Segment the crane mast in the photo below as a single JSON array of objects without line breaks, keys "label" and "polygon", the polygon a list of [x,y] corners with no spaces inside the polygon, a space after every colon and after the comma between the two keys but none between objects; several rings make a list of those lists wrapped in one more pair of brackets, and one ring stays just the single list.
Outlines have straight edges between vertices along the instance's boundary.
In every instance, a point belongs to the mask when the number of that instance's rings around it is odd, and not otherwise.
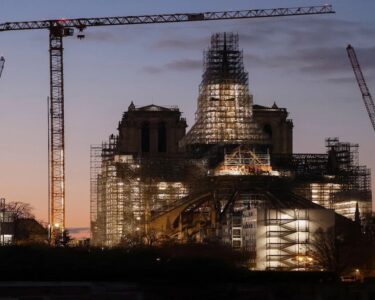
[{"label": "crane mast", "polygon": [[64,104],[63,47],[63,37],[69,35],[69,30],[59,27],[52,27],[49,32],[50,70],[50,77],[49,128],[49,200],[49,227],[50,237],[53,243],[57,243],[62,237],[65,226],[65,143]]},{"label": "crane mast", "polygon": [[73,30],[77,29],[81,32],[89,27],[146,24],[169,23],[222,20],[293,16],[306,15],[330,14],[334,13],[331,5],[324,5],[322,6],[316,6],[289,8],[261,9],[215,12],[167,14],[94,18],[61,19],[18,22],[8,22],[0,24],[0,31],[38,30],[43,29],[49,30],[50,76],[49,121],[50,126],[49,133],[49,232],[50,243],[56,244],[62,236],[65,226],[65,166],[64,123],[64,89],[63,54],[63,38],[69,36],[73,36]]},{"label": "crane mast", "polygon": [[354,48],[350,45],[348,45],[346,49],[348,54],[349,59],[351,63],[358,85],[361,92],[364,103],[371,122],[374,130],[375,130],[375,106],[372,97],[368,88],[364,77],[358,60]]}]

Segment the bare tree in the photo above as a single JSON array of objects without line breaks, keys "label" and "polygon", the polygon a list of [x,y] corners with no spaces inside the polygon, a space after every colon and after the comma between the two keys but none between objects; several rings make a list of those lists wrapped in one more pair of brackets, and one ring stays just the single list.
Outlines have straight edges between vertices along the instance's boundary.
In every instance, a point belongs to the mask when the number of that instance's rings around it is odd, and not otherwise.
[{"label": "bare tree", "polygon": [[5,203],[5,209],[13,218],[14,242],[17,244],[26,244],[45,243],[47,236],[47,231],[45,227],[37,221],[36,222],[35,217],[32,212],[33,208],[30,204],[17,201]]},{"label": "bare tree", "polygon": [[351,270],[368,263],[366,255],[366,247],[363,242],[363,238],[359,227],[353,226],[343,228],[338,227],[331,227],[324,231],[323,229],[319,228],[314,234],[311,243],[310,255],[313,259],[317,268],[329,271],[334,272],[338,275],[349,270]]},{"label": "bare tree", "polygon": [[311,243],[310,255],[313,259],[315,267],[321,269],[329,271],[336,271],[337,267],[337,258],[336,247],[335,238],[336,240],[334,229],[332,226],[325,231],[321,228],[317,229],[312,238]]},{"label": "bare tree", "polygon": [[13,215],[15,220],[21,219],[25,219],[34,218],[34,216],[32,212],[33,211],[33,207],[30,204],[22,202],[16,201],[12,202],[10,202],[5,204],[5,209],[8,211],[12,212]]}]

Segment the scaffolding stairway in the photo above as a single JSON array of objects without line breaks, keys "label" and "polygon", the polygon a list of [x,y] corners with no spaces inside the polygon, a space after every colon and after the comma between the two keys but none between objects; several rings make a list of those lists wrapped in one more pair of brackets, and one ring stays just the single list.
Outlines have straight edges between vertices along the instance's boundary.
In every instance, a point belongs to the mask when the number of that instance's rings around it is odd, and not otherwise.
[{"label": "scaffolding stairway", "polygon": [[[307,214],[302,218],[298,216],[295,210],[280,210],[276,213],[280,218],[266,220],[266,226],[277,226],[279,230],[271,230],[266,232],[267,242],[266,244],[267,254],[266,258],[270,265],[271,262],[277,262],[283,265],[278,268],[293,270],[298,267],[298,262],[296,258],[300,254],[298,249],[301,244],[307,245],[307,238],[299,242],[298,235],[299,232],[304,232],[308,233],[308,222],[306,223],[304,228],[298,228],[297,221],[304,221],[308,221]],[[278,250],[278,254],[269,254],[270,250]],[[270,238],[278,239],[278,242],[270,242]],[[290,248],[294,247],[294,249]]]}]

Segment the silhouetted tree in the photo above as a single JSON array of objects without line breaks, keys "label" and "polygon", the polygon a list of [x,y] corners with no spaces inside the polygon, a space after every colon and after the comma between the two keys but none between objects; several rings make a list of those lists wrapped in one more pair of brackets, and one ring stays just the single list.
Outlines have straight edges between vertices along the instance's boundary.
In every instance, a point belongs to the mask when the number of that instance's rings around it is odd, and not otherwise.
[{"label": "silhouetted tree", "polygon": [[350,227],[341,228],[338,226],[329,228],[325,231],[320,228],[316,231],[312,238],[311,243],[310,255],[313,259],[317,268],[333,272],[339,275],[343,273],[357,268],[364,265],[368,262],[367,249],[364,243],[364,237],[355,222],[351,222]]},{"label": "silhouetted tree", "polygon": [[313,259],[315,267],[321,269],[329,271],[336,271],[337,265],[337,257],[335,241],[335,237],[334,228],[330,227],[325,231],[321,228],[317,229],[312,238],[311,243],[310,255]]},{"label": "silhouetted tree", "polygon": [[371,214],[368,214],[364,216],[363,229],[366,239],[370,244],[375,245],[375,216]]},{"label": "silhouetted tree", "polygon": [[64,246],[67,246],[72,239],[73,241],[73,239],[70,234],[70,233],[66,228],[63,232],[62,242]]},{"label": "silhouetted tree", "polygon": [[5,204],[5,208],[7,211],[11,211],[13,216],[15,220],[18,219],[26,219],[35,218],[35,217],[32,212],[33,211],[33,207],[30,204],[22,202],[16,201],[14,202],[10,202]]},{"label": "silhouetted tree", "polygon": [[30,204],[18,201],[14,201],[5,204],[5,210],[10,212],[13,218],[14,240],[16,244],[24,244],[45,243],[47,238],[47,231],[45,227],[35,220],[34,214],[32,212],[33,208]]},{"label": "silhouetted tree", "polygon": [[47,228],[34,219],[32,218],[22,218],[15,221],[15,240],[16,244],[43,244],[47,243],[48,233]]},{"label": "silhouetted tree", "polygon": [[64,230],[62,233],[58,232],[57,233],[55,237],[55,245],[58,247],[64,247],[68,246],[70,241],[74,239],[70,236],[69,230],[65,229]]}]

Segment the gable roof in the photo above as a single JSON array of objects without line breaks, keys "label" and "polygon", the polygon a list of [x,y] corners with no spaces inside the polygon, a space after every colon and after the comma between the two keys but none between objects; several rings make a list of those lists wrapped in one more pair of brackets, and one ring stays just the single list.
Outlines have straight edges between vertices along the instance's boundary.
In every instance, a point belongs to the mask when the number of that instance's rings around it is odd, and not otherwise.
[{"label": "gable roof", "polygon": [[149,105],[141,107],[136,108],[135,110],[140,111],[173,111],[176,109],[173,109],[156,105],[152,104],[150,105]]}]

